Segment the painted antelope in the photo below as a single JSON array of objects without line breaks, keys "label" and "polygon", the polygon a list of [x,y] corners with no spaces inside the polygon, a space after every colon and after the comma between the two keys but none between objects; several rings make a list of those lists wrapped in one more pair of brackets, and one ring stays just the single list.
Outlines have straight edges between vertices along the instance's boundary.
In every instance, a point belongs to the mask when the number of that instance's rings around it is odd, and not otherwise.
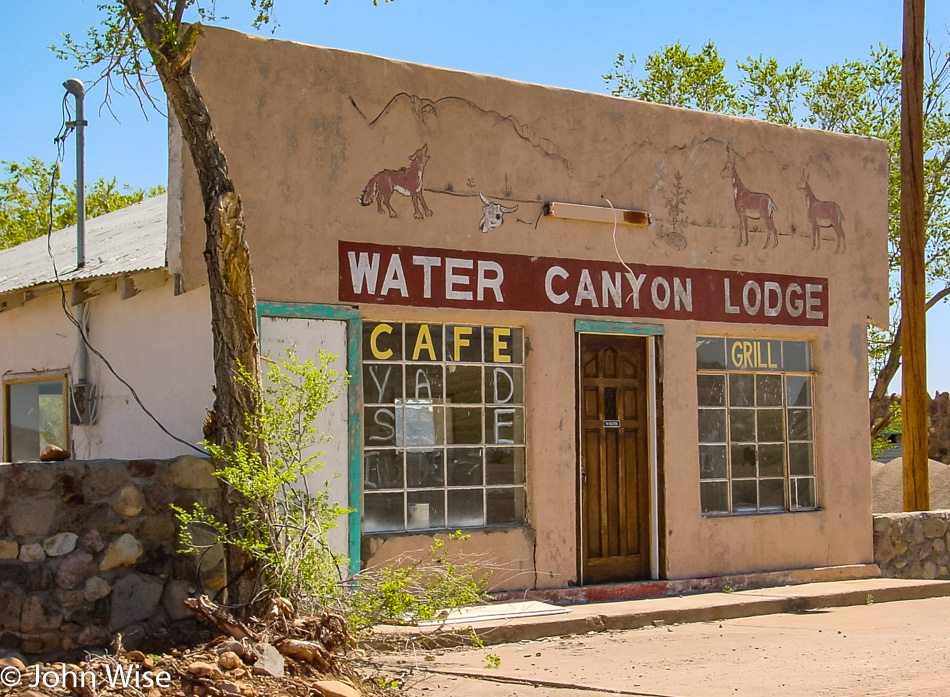
[{"label": "painted antelope", "polygon": [[734,162],[730,158],[722,171],[722,177],[730,176],[734,195],[734,204],[739,217],[739,238],[737,246],[748,245],[748,220],[762,220],[765,224],[768,231],[764,248],[768,248],[770,239],[774,248],[778,243],[778,235],[773,220],[773,215],[777,208],[769,194],[750,191],[745,186],[737,174]]},{"label": "painted antelope", "polygon": [[820,201],[814,194],[808,182],[807,170],[803,169],[803,175],[798,188],[804,191],[807,204],[809,221],[811,226],[812,238],[812,250],[820,250],[821,234],[822,228],[833,228],[836,235],[836,245],[835,254],[846,249],[846,241],[843,229],[843,214],[839,205],[831,201]]}]

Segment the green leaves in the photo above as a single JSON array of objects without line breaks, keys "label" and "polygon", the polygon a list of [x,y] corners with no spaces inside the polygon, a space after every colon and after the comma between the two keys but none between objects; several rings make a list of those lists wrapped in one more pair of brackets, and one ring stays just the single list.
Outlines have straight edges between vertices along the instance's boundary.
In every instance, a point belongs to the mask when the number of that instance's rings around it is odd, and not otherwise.
[{"label": "green leaves", "polygon": [[613,72],[603,76],[608,83],[613,83],[610,94],[669,105],[730,114],[739,114],[742,106],[737,98],[737,88],[726,80],[724,73],[725,63],[712,41],[706,44],[695,54],[678,42],[649,55],[644,64],[645,78],[638,78],[633,74],[637,59],[631,55],[629,60],[621,53],[615,63]]},{"label": "green leaves", "polygon": [[458,530],[449,534],[448,539],[435,536],[425,557],[417,555],[408,563],[404,561],[381,568],[370,568],[357,575],[352,588],[345,598],[351,628],[358,633],[365,632],[379,624],[414,624],[420,622],[443,620],[450,609],[476,604],[483,601],[490,576],[482,564],[471,561],[456,561],[459,553],[451,554],[446,541],[461,542],[470,537]]},{"label": "green leaves", "polygon": [[[76,223],[76,188],[57,182],[53,190],[53,181],[59,177],[56,163],[48,164],[32,156],[24,163],[2,161],[6,177],[0,183],[0,248],[6,248],[48,233],[52,216],[52,230],[58,230]],[[86,187],[86,218],[93,218],[165,192],[165,187],[157,186],[146,190],[118,184],[116,179],[99,178]]]},{"label": "green leaves", "polygon": [[[10,247],[46,233],[49,227],[50,215],[49,211],[51,182],[55,173],[52,167],[35,158],[31,158],[24,164],[4,161],[2,164],[8,177],[0,183],[0,248]],[[55,217],[57,207],[54,200],[53,208]],[[64,194],[60,186],[55,193]]]},{"label": "green leaves", "polygon": [[740,105],[740,114],[786,125],[794,125],[802,93],[812,83],[813,73],[805,69],[801,61],[787,68],[782,69],[774,58],[760,58],[749,58],[744,62],[737,63],[738,68],[744,73],[740,79],[740,88],[737,100]]},{"label": "green leaves", "polygon": [[802,120],[805,125],[814,125],[822,129],[881,138],[887,140],[899,134],[900,96],[900,58],[893,49],[880,45],[872,50],[866,61],[847,61],[829,66],[816,74],[815,81],[803,93],[807,113]]},{"label": "green leaves", "polygon": [[[312,610],[325,607],[337,597],[340,568],[346,560],[330,551],[325,534],[338,524],[339,517],[350,512],[331,500],[327,489],[310,492],[303,477],[322,468],[318,454],[307,456],[303,453],[314,443],[327,440],[314,426],[315,418],[340,394],[348,378],[329,367],[335,357],[321,352],[319,367],[311,361],[303,361],[291,350],[284,359],[271,362],[259,412],[246,416],[246,432],[250,438],[263,441],[270,457],[266,463],[258,450],[243,442],[234,442],[218,445],[208,442],[203,443],[217,465],[215,475],[240,494],[244,503],[232,521],[220,521],[198,506],[189,511],[175,510],[180,526],[179,540],[186,551],[196,551],[189,534],[191,520],[208,523],[218,531],[217,542],[237,545],[263,569],[267,591],[290,600],[299,609]],[[247,386],[255,379],[243,366],[237,365],[233,380]]]},{"label": "green leaves", "polygon": [[[179,540],[185,552],[201,553],[191,533],[197,522],[215,531],[212,543],[237,545],[260,566],[268,593],[288,599],[298,610],[309,614],[331,607],[341,607],[354,631],[365,631],[382,622],[413,622],[437,619],[448,609],[481,601],[490,575],[476,563],[457,562],[446,545],[465,541],[469,535],[457,531],[445,537],[435,536],[427,557],[417,557],[411,562],[365,571],[343,584],[342,570],[346,560],[329,549],[326,534],[348,510],[331,501],[327,485],[315,493],[305,487],[302,477],[322,467],[316,457],[303,455],[309,446],[327,439],[313,425],[318,414],[342,392],[348,378],[329,367],[336,356],[319,353],[319,364],[301,360],[292,349],[283,360],[270,361],[261,409],[247,418],[247,435],[263,441],[271,458],[265,463],[258,452],[245,443],[204,444],[218,465],[215,474],[241,495],[244,502],[232,522],[217,519],[198,503],[189,511],[173,506],[179,525]],[[239,364],[233,379],[244,384],[254,378]]]},{"label": "green leaves", "polygon": [[118,85],[136,94],[143,105],[147,101],[154,104],[146,86],[156,79],[151,59],[145,44],[136,28],[136,21],[123,2],[102,2],[97,7],[102,14],[102,20],[98,26],[89,26],[84,37],[78,40],[68,33],[64,33],[61,45],[49,47],[58,58],[72,62],[79,69],[101,67],[101,77],[95,82],[104,81],[105,87],[104,103],[108,106],[111,100],[111,94]]}]

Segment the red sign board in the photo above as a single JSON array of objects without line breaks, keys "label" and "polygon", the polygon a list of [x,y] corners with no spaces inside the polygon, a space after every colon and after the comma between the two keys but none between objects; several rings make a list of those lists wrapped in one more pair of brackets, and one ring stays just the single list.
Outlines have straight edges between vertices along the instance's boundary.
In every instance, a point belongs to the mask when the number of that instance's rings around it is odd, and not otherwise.
[{"label": "red sign board", "polygon": [[339,241],[339,301],[425,307],[555,312],[628,318],[688,319],[761,324],[828,326],[828,280],[824,278],[623,263],[616,261],[584,260],[359,243]]}]

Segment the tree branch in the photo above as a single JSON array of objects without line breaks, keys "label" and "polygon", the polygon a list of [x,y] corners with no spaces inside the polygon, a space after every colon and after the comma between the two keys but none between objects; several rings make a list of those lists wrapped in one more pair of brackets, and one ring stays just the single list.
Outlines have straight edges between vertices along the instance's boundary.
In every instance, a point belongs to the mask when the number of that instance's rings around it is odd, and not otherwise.
[{"label": "tree branch", "polygon": [[180,26],[182,22],[185,9],[188,4],[188,0],[176,0],[174,11],[172,17],[172,23],[176,26]]},{"label": "tree branch", "polygon": [[[902,323],[899,323],[891,343],[888,349],[888,355],[884,365],[879,372],[870,395],[869,404],[870,430],[872,438],[876,437],[890,422],[891,418],[890,411],[891,399],[887,393],[891,383],[901,365],[902,351]],[[928,311],[944,299],[950,296],[950,286],[946,286],[933,296],[926,302],[925,307]]]},{"label": "tree branch", "polygon": [[224,609],[213,604],[204,596],[196,598],[188,598],[183,601],[185,606],[191,610],[200,620],[239,641],[245,638],[257,639],[258,637],[245,625],[231,615]]},{"label": "tree branch", "polygon": [[926,302],[925,306],[926,310],[929,310],[942,300],[950,295],[950,286],[947,286],[933,296]]}]

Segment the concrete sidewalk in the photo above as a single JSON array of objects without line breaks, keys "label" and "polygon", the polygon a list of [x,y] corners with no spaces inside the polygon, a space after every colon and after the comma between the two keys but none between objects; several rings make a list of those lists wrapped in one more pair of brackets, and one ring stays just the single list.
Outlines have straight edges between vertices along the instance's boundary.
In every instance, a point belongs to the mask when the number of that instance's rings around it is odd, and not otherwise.
[{"label": "concrete sidewalk", "polygon": [[[558,636],[654,626],[713,621],[782,613],[798,613],[818,609],[950,596],[950,581],[913,580],[874,578],[811,583],[731,592],[711,592],[688,595],[574,605],[556,610],[561,614],[521,617],[508,617],[480,620],[473,616],[468,620],[436,627],[379,627],[380,644],[388,643],[384,636],[398,646],[411,637],[425,644],[444,647],[470,644],[472,630],[486,644],[498,644]],[[508,603],[504,606],[487,606],[494,610],[517,612],[517,603]]]}]

